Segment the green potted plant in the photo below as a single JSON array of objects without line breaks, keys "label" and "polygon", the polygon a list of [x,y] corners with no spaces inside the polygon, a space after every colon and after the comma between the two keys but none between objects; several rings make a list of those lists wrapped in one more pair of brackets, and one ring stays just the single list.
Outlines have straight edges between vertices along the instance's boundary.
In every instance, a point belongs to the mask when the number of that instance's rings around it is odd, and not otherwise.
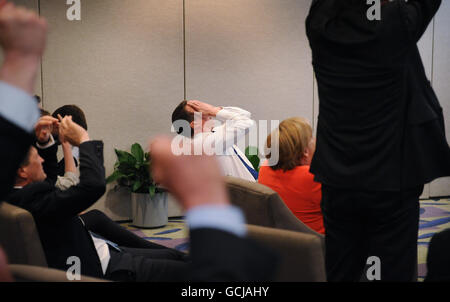
[{"label": "green potted plant", "polygon": [[167,201],[168,197],[166,191],[156,186],[150,173],[151,158],[149,153],[144,152],[140,144],[136,143],[131,146],[131,153],[129,152],[115,149],[117,160],[115,164],[113,173],[107,177],[106,182],[109,183],[117,182],[118,185],[128,188],[131,192],[131,217],[133,225],[142,228],[154,228],[164,226],[168,223],[168,205]]}]

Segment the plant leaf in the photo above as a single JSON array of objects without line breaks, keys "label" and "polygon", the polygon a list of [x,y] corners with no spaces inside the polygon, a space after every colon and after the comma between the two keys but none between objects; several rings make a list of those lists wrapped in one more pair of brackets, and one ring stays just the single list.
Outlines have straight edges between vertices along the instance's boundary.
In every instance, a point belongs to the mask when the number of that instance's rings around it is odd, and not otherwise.
[{"label": "plant leaf", "polygon": [[144,160],[144,152],[140,144],[136,143],[132,145],[131,149],[131,153],[134,157],[136,159],[137,163],[142,163]]},{"label": "plant leaf", "polygon": [[118,160],[120,164],[124,164],[125,163],[131,166],[133,166],[136,164],[136,160],[133,155],[128,152],[115,149],[116,154],[118,158]]},{"label": "plant leaf", "polygon": [[121,178],[123,178],[127,176],[125,175],[119,171],[114,171],[111,175],[106,178],[106,183],[108,184],[118,180]]},{"label": "plant leaf", "polygon": [[137,193],[142,185],[142,182],[138,180],[134,182],[132,187],[132,191],[136,193]]},{"label": "plant leaf", "polygon": [[252,147],[250,146],[246,148],[245,153],[246,156],[251,163],[253,167],[256,171],[259,171],[260,167],[259,168],[260,163],[260,159],[258,155],[259,153],[259,151],[257,147]]},{"label": "plant leaf", "polygon": [[150,197],[153,198],[155,196],[156,192],[156,186],[154,185],[150,185],[149,188]]}]

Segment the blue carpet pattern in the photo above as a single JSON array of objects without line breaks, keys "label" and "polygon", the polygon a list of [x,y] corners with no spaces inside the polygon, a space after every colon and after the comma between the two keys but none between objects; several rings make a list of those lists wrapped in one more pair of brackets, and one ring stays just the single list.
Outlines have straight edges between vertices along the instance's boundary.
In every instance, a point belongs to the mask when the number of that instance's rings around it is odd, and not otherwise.
[{"label": "blue carpet pattern", "polygon": [[450,227],[450,198],[446,198],[444,199],[440,199],[422,200],[421,202],[419,227],[418,242],[418,280],[422,282],[425,277],[427,272],[426,264],[426,260],[428,249],[428,245],[433,235]]}]

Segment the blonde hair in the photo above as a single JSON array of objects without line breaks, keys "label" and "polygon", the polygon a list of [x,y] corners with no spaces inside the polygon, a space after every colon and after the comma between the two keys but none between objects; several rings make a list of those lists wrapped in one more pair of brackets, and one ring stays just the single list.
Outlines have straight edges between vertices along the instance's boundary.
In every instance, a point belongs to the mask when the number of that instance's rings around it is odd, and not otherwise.
[{"label": "blonde hair", "polygon": [[[271,167],[275,170],[282,169],[285,171],[291,170],[300,165],[305,150],[308,146],[312,138],[312,129],[308,121],[304,118],[294,117],[285,120],[281,122],[278,128],[267,137],[266,144],[268,149],[271,148],[272,136],[274,136],[275,140],[278,135],[279,151],[279,159],[277,164]],[[266,158],[270,159],[270,154],[266,154]]]}]

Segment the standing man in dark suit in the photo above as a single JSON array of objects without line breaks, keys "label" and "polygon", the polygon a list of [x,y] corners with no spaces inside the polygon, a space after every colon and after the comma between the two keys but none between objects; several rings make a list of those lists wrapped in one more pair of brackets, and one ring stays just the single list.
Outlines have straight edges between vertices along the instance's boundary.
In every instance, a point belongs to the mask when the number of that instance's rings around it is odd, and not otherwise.
[{"label": "standing man in dark suit", "polygon": [[450,149],[446,140],[442,109],[430,84],[426,77],[417,44],[439,7],[442,0],[404,0],[384,1],[381,6],[381,20],[370,21],[368,15],[369,7],[364,0],[315,0],[312,5],[306,22],[307,33],[312,51],[314,69],[317,79],[320,103],[317,133],[317,148],[311,167],[316,180],[322,183],[322,207],[326,232],[326,268],[329,281],[359,281],[368,257],[376,256],[379,261],[382,281],[411,281],[417,266],[417,240],[419,216],[419,200],[424,184],[440,177],[450,175]]}]

